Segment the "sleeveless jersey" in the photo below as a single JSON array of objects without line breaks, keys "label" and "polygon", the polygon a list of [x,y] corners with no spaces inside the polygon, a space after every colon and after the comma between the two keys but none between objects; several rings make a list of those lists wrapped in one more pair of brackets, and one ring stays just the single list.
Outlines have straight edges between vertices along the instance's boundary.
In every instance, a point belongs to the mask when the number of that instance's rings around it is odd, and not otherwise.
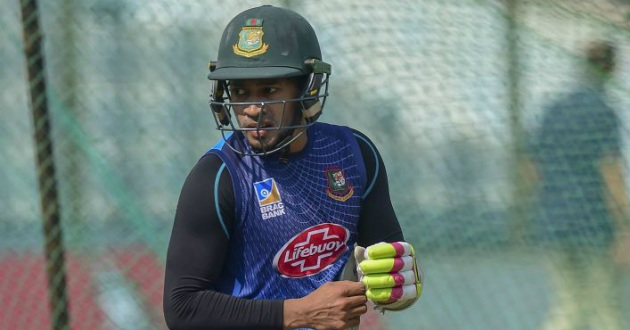
[{"label": "sleeveless jersey", "polygon": [[236,209],[236,223],[229,235],[229,249],[221,276],[215,290],[238,297],[250,299],[286,299],[303,297],[326,282],[338,279],[351,253],[356,241],[361,202],[367,179],[360,149],[351,129],[322,123],[316,123],[306,131],[309,141],[302,152],[291,154],[286,162],[275,154],[264,156],[241,156],[230,149],[227,143],[244,142],[242,134],[232,134],[226,143],[220,143],[207,152],[219,155],[232,178]]}]

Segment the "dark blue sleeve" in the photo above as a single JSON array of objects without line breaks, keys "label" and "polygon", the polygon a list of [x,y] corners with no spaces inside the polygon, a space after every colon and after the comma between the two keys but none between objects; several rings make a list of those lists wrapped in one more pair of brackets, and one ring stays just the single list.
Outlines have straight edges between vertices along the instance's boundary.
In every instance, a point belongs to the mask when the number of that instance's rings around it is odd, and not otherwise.
[{"label": "dark blue sleeve", "polygon": [[363,199],[362,206],[358,228],[359,233],[357,243],[361,246],[367,246],[381,242],[387,242],[404,241],[404,236],[392,204],[389,191],[389,187],[386,169],[381,156],[374,144],[363,134],[355,130],[354,132],[364,161],[367,178],[367,188]]},{"label": "dark blue sleeve", "polygon": [[[229,248],[228,234],[232,231],[235,221],[234,196],[231,179],[227,171],[220,171],[222,160],[215,155],[207,155],[200,160],[192,170],[184,183],[179,200],[167,253],[163,305],[166,322],[170,330],[182,329],[189,330],[236,329],[281,330],[283,323],[283,300],[252,300],[239,298],[212,290],[222,271],[225,257]],[[219,180],[218,189],[214,189],[216,180]],[[220,206],[217,210],[215,199]],[[218,213],[222,214],[221,220]]]},{"label": "dark blue sleeve", "polygon": [[620,156],[621,149],[620,146],[620,127],[618,118],[614,110],[607,106],[604,106],[599,122],[601,135],[599,142],[603,154],[613,156]]}]

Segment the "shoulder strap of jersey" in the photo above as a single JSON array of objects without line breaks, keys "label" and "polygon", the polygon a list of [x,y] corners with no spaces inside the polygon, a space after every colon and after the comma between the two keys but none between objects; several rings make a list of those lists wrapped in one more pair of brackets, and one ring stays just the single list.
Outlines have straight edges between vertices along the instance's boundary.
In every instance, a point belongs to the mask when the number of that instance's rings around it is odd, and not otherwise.
[{"label": "shoulder strap of jersey", "polygon": [[340,129],[342,130],[345,137],[346,141],[350,144],[352,152],[355,157],[359,172],[361,180],[361,186],[364,187],[363,192],[362,199],[366,196],[368,175],[367,175],[364,156],[357,140],[361,137],[358,135],[351,129],[349,127],[341,126]]},{"label": "shoulder strap of jersey", "polygon": [[[362,199],[366,198],[369,194],[374,186],[377,179],[380,168],[379,169],[380,164],[378,154],[375,147],[372,142],[363,135],[356,132],[352,132],[354,139],[353,139],[357,145],[358,151],[355,153],[361,157],[361,164],[364,164],[362,169],[366,184],[362,197]],[[368,156],[369,159],[374,161],[374,166],[373,173],[367,173],[368,168],[366,165],[365,160]],[[368,154],[364,154],[358,143],[363,143],[368,146],[370,151]]]},{"label": "shoulder strap of jersey", "polygon": [[220,181],[223,171],[227,170],[231,180],[232,184],[234,203],[236,209],[235,213],[238,219],[242,209],[242,190],[239,181],[239,176],[236,167],[235,160],[229,154],[231,150],[225,150],[225,140],[222,140],[213,147],[206,151],[205,156],[211,154],[217,156],[223,163],[217,173],[215,180],[211,189],[214,189],[214,194],[215,198],[214,203],[218,217],[228,238],[231,237],[224,223],[219,204]]}]

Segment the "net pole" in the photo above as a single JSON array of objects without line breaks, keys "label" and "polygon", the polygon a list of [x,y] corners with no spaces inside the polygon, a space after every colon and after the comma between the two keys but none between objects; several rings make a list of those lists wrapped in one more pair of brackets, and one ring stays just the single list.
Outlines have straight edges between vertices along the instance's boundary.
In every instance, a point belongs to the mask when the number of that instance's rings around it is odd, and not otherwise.
[{"label": "net pole", "polygon": [[48,296],[50,305],[53,330],[69,330],[69,319],[65,269],[63,240],[60,213],[60,207],[53,150],[53,143],[51,135],[51,124],[46,95],[45,70],[42,36],[39,24],[39,14],[37,0],[20,0],[24,43],[24,50],[26,59],[31,110],[33,121],[40,203],[42,214],[43,228],[45,243],[45,254],[48,285]]},{"label": "net pole", "polygon": [[519,39],[518,30],[519,0],[507,0],[507,14],[508,26],[507,30],[508,76],[509,87],[508,98],[509,123],[512,134],[512,145],[510,174],[512,187],[511,216],[512,222],[511,239],[511,243],[517,245],[521,243],[526,232],[527,222],[527,217],[526,202],[528,199],[525,178],[523,177],[524,171],[526,153],[524,132],[522,125],[520,89],[520,67],[518,43]]}]

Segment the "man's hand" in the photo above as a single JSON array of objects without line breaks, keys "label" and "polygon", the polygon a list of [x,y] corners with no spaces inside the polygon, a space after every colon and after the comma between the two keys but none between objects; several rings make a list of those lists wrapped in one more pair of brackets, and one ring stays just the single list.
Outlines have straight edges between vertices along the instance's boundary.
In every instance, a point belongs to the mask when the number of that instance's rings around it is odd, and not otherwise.
[{"label": "man's hand", "polygon": [[319,330],[345,329],[359,325],[360,315],[367,313],[367,299],[365,295],[365,287],[361,282],[344,281],[328,282],[306,296],[299,299],[289,299],[284,301],[284,329],[290,329],[307,327]]},{"label": "man's hand", "polygon": [[424,278],[416,263],[414,249],[408,242],[395,242],[393,243],[378,243],[365,248],[357,246],[354,252],[358,264],[357,271],[360,280],[367,288],[366,294],[367,298],[376,304],[377,309],[386,310],[401,310],[410,306],[418,299],[422,292]]},{"label": "man's hand", "polygon": [[617,267],[621,270],[625,271],[630,265],[630,231],[627,231],[619,233],[613,245],[613,259]]}]

